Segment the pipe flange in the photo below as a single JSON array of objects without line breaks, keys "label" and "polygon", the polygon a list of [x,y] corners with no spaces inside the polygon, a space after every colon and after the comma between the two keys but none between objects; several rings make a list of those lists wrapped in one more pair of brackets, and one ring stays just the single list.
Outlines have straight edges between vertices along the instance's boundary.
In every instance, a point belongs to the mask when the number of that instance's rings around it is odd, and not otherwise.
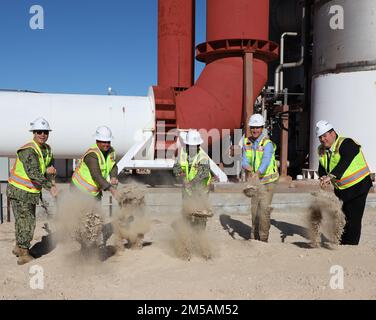
[{"label": "pipe flange", "polygon": [[225,58],[231,56],[242,56],[248,52],[252,52],[255,59],[259,59],[267,63],[278,58],[279,54],[279,46],[274,42],[265,40],[247,39],[226,39],[222,40],[216,40],[203,43],[196,46],[196,60],[207,63],[211,62],[215,60]]}]

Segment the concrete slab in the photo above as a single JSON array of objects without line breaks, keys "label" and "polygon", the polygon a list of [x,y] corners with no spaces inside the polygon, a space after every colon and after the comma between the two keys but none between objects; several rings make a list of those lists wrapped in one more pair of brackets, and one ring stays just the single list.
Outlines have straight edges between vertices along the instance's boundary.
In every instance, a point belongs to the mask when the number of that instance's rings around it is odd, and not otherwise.
[{"label": "concrete slab", "polygon": [[[244,215],[249,215],[250,211],[251,199],[246,197],[242,192],[245,184],[220,184],[214,187],[215,191],[211,192],[209,198],[215,215],[229,214]],[[145,199],[147,211],[150,215],[168,214],[175,215],[180,214],[182,203],[181,188],[176,186],[170,187],[148,188]],[[277,209],[292,208],[308,208],[313,199],[310,192],[317,190],[317,183],[309,182],[311,183],[296,183],[296,186],[291,188],[288,184],[279,184],[273,197],[272,206]],[[376,194],[374,190],[368,194],[366,206],[372,208],[376,208]],[[102,205],[105,213],[110,216],[110,207],[109,194],[107,191],[102,200]],[[6,213],[6,184],[2,183],[0,187],[3,195],[3,203],[4,221]],[[44,197],[50,204],[51,212],[54,212],[54,206],[55,202],[48,192],[44,192]],[[42,207],[37,206],[37,217],[46,217],[46,212]],[[70,184],[62,183],[57,185],[61,192],[67,192]],[[118,206],[114,202],[113,207]]]}]

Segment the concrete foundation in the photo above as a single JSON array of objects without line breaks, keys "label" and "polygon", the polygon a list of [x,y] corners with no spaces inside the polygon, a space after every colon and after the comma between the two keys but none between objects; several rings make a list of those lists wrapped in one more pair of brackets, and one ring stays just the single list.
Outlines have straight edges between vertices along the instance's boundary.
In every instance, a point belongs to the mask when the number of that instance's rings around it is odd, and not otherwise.
[{"label": "concrete foundation", "polygon": [[[210,193],[210,201],[215,215],[229,214],[240,215],[249,215],[250,211],[251,199],[246,197],[242,192],[245,184],[218,184],[214,186],[214,191]],[[313,200],[310,192],[318,190],[318,183],[314,181],[289,184],[279,184],[273,197],[272,206],[277,209],[284,209],[289,207],[300,208],[307,208]],[[178,185],[173,187],[165,187],[149,188],[145,198],[146,205],[148,214],[153,215],[167,214],[176,215],[180,214],[182,203],[181,189]],[[109,193],[105,192],[102,203],[105,212],[110,216],[111,209]],[[376,208],[376,193],[372,189],[367,198],[367,207]],[[6,221],[7,204],[6,197],[6,184],[1,184],[1,191],[3,195],[3,203],[4,221]],[[44,197],[49,204],[50,212],[55,213],[54,207],[55,203],[48,192],[44,192]],[[38,217],[46,218],[46,210],[38,205],[37,212]],[[69,184],[58,184],[59,192],[68,192],[69,188]],[[113,210],[117,205],[116,201],[112,200]]]}]

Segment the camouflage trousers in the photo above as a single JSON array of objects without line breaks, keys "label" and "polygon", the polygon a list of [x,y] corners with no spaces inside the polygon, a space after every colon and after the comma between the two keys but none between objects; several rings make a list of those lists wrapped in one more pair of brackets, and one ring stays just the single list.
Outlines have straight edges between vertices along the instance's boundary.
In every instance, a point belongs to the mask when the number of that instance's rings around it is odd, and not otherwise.
[{"label": "camouflage trousers", "polygon": [[261,186],[256,196],[252,198],[251,203],[252,229],[251,235],[251,239],[261,240],[266,242],[268,241],[270,226],[270,218],[272,209],[271,204],[274,191],[275,183],[269,183]]},{"label": "camouflage trousers", "polygon": [[36,218],[35,214],[36,210],[36,205],[31,203],[21,201],[14,199],[10,199],[11,204],[15,219],[15,230],[16,244],[21,248],[29,249],[30,245],[31,240],[32,241],[36,224]]}]

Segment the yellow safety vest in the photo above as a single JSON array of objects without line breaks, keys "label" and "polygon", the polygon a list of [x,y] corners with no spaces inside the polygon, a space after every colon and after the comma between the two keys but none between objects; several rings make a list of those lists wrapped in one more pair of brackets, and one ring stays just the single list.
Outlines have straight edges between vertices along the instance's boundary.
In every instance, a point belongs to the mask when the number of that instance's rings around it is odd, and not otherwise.
[{"label": "yellow safety vest", "polygon": [[19,152],[28,148],[31,148],[37,153],[39,161],[40,170],[43,176],[46,172],[47,168],[51,162],[52,158],[52,154],[50,146],[46,143],[47,151],[46,158],[43,157],[43,154],[38,144],[33,140],[26,144],[17,150],[17,156],[15,164],[11,170],[9,180],[8,178],[8,183],[18,188],[31,193],[41,193],[42,186],[31,180],[26,173],[25,169],[23,164],[19,158]]},{"label": "yellow safety vest", "polygon": [[279,175],[276,161],[275,160],[275,153],[276,147],[274,143],[269,139],[267,137],[263,137],[260,142],[255,153],[252,147],[252,142],[246,137],[244,140],[244,149],[246,157],[251,167],[251,171],[256,174],[261,164],[264,152],[264,148],[268,143],[272,143],[274,151],[270,162],[265,172],[260,175],[260,184],[266,184],[271,183],[279,179]]},{"label": "yellow safety vest", "polygon": [[[201,161],[206,160],[208,161],[208,157],[204,154],[202,150],[200,149],[193,159],[192,164],[190,170],[189,167],[188,156],[184,149],[181,149],[180,157],[180,161],[179,163],[182,169],[185,173],[185,180],[188,182],[192,181],[196,176],[197,174],[197,168]],[[210,185],[211,179],[211,175],[209,171],[209,177],[203,180],[203,184],[202,184],[205,188],[205,190],[209,191],[208,186]],[[185,191],[191,196],[191,192],[188,190]]]},{"label": "yellow safety vest", "polygon": [[72,181],[76,187],[94,196],[96,196],[101,192],[99,184],[94,181],[91,175],[88,167],[84,161],[85,156],[91,153],[95,153],[98,157],[100,170],[102,175],[104,179],[108,179],[110,173],[115,164],[115,151],[112,147],[112,151],[108,155],[106,160],[103,154],[96,144],[93,144],[85,153],[80,160],[79,164],[75,170],[72,177]]},{"label": "yellow safety vest", "polygon": [[[346,189],[356,184],[362,180],[367,176],[370,175],[370,171],[360,147],[359,152],[354,158],[349,166],[344,173],[341,179],[332,179],[334,187],[341,190]],[[339,151],[339,149],[342,143],[346,138],[339,136],[338,137],[330,149],[332,153],[329,163],[329,173],[328,170],[328,157],[324,147],[321,144],[318,148],[319,159],[320,163],[325,170],[327,174],[330,174],[340,161],[341,157]]]}]

